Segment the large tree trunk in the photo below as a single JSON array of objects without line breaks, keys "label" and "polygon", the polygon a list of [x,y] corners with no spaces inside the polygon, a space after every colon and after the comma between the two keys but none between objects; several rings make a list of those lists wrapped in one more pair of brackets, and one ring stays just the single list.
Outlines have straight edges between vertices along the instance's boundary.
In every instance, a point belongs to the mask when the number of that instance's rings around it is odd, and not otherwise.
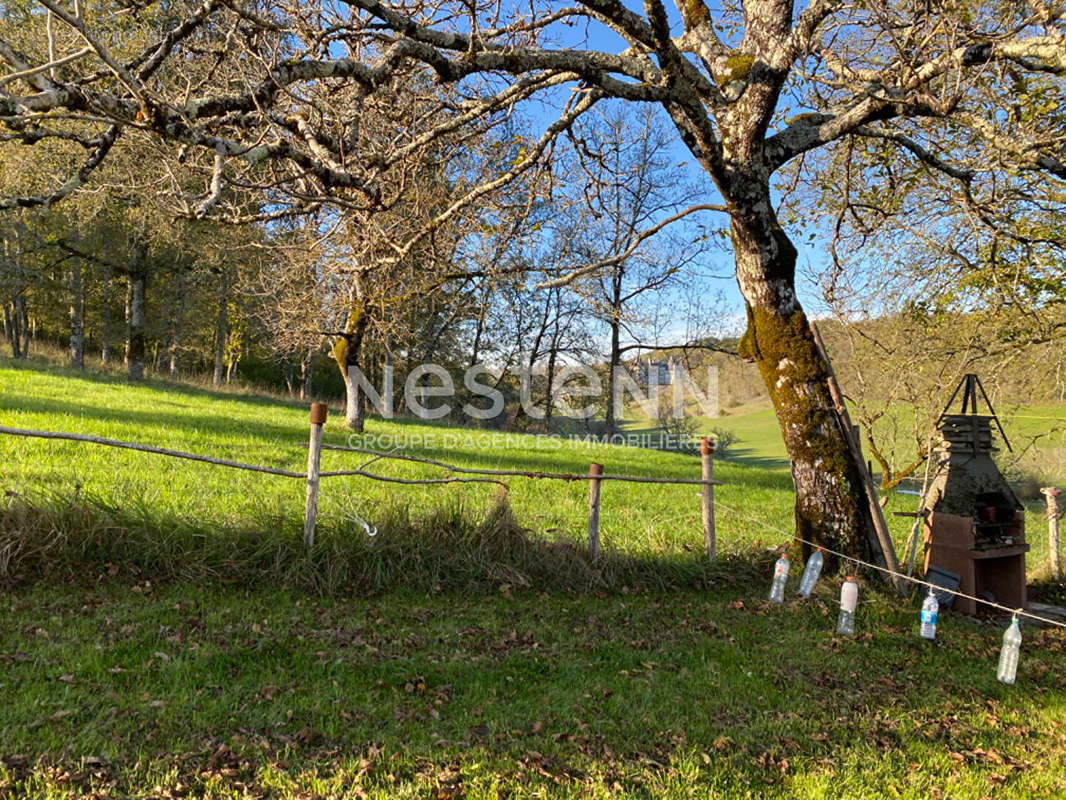
[{"label": "large tree trunk", "polygon": [[738,188],[733,194],[731,226],[738,282],[746,304],[748,327],[740,343],[740,354],[758,366],[777,416],[791,464],[796,493],[795,516],[797,536],[835,550],[858,555],[884,565],[862,483],[860,468],[851,454],[830,395],[828,365],[821,356],[795,292],[796,250],[778,223],[772,207],[768,184],[753,183]]},{"label": "large tree trunk", "polygon": [[71,366],[81,370],[84,366],[85,322],[85,308],[84,269],[81,260],[77,259],[71,273],[71,301],[69,313],[70,335],[70,342],[69,349]]},{"label": "large tree trunk", "polygon": [[127,275],[127,329],[126,360],[128,380],[139,381],[144,378],[146,301],[147,257],[148,246],[146,242],[138,240],[132,244],[129,268]]},{"label": "large tree trunk", "polygon": [[220,274],[220,289],[216,329],[216,341],[213,377],[213,386],[217,388],[221,387],[225,372],[225,347],[228,328],[228,305],[229,283],[228,275],[224,267]]}]

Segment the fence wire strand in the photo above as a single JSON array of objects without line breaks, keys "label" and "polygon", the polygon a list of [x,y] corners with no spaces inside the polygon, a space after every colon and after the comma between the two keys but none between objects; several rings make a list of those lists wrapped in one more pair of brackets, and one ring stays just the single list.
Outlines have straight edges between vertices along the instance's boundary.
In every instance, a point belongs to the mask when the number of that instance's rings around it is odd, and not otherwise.
[{"label": "fence wire strand", "polygon": [[1066,629],[1066,624],[1030,613],[1018,608],[1012,608],[981,598],[924,581],[831,549],[788,532],[756,517],[742,513],[722,503],[716,498],[716,508],[722,508],[740,518],[762,526],[787,538],[806,544],[859,566],[863,566],[912,583],[928,587],[938,592],[944,592],[1002,610],[1010,614],[1029,618],[1044,624]]}]

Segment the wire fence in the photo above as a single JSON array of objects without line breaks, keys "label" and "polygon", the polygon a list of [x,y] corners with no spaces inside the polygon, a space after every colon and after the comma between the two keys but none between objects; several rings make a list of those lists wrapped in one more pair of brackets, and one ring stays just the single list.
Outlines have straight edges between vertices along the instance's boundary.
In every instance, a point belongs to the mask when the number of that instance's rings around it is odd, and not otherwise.
[{"label": "wire fence", "polygon": [[[317,504],[317,478],[360,477],[383,482],[407,485],[434,485],[456,483],[492,483],[507,487],[500,478],[509,477],[566,481],[591,481],[589,537],[594,562],[598,555],[598,501],[600,480],[652,484],[697,485],[703,487],[704,537],[710,556],[714,557],[714,510],[716,506],[741,518],[779,534],[786,539],[816,547],[847,562],[882,573],[895,580],[928,587],[1045,624],[1066,628],[1066,624],[942,586],[826,548],[775,526],[760,518],[742,513],[713,499],[712,488],[723,484],[711,478],[705,467],[704,477],[696,479],[602,473],[601,465],[593,464],[589,475],[523,470],[500,470],[468,468],[429,458],[363,448],[320,443],[321,425],[313,422],[311,448],[368,455],[373,457],[359,469],[318,472],[317,457],[312,456],[306,473],[262,465],[257,465],[145,444],[75,433],[37,430],[0,426],[0,434],[23,437],[76,442],[130,450],[281,477],[309,481],[307,514],[310,518],[310,535],[305,523],[305,540],[313,544],[314,511]],[[381,475],[364,468],[381,459],[404,461],[438,468],[453,475],[437,478],[403,478]],[[704,445],[703,453],[705,466],[713,450]],[[315,433],[320,440],[316,446]]]},{"label": "wire fence", "polygon": [[[257,465],[139,443],[73,433],[24,429],[0,426],[0,434],[43,439],[74,441],[143,452],[288,478],[307,479],[308,471],[300,472],[262,465]],[[395,453],[336,445],[322,444],[323,450],[355,452],[374,456],[373,460],[382,459],[394,459],[434,466],[450,472],[466,475],[487,476],[492,478],[509,477],[570,481],[589,480],[590,475],[584,474],[518,470],[494,470],[467,468],[436,460]],[[472,478],[426,478],[404,479],[369,472],[364,469],[319,472],[319,478],[354,476],[389,482],[418,485],[465,482],[494,483],[504,485],[500,480],[479,480]],[[700,485],[722,485],[720,481],[652,476],[640,476],[604,473],[596,477],[600,480],[655,484]]]},{"label": "wire fence", "polygon": [[[713,480],[710,462],[714,447],[705,439],[702,448],[702,477],[698,479],[604,473],[602,465],[592,462],[588,475],[526,470],[479,469],[463,467],[430,458],[322,443],[322,430],[326,417],[325,405],[312,404],[307,470],[303,472],[219,458],[146,444],[75,433],[37,430],[0,426],[0,434],[23,437],[76,442],[130,450],[235,469],[307,481],[304,526],[304,540],[309,549],[314,546],[319,482],[321,478],[358,477],[394,484],[427,486],[460,483],[488,483],[508,488],[502,478],[516,478],[590,482],[590,495],[588,534],[591,561],[595,564],[599,558],[599,498],[601,481],[614,481],[645,484],[698,485],[702,487],[701,499],[704,543],[708,556],[713,560],[716,554],[712,487],[722,483]],[[382,459],[398,460],[432,467],[450,474],[443,477],[405,478],[382,475],[365,468]],[[320,456],[323,449],[369,455],[370,459],[358,469],[320,471]],[[376,529],[364,520],[356,518],[370,536],[376,535]]]}]

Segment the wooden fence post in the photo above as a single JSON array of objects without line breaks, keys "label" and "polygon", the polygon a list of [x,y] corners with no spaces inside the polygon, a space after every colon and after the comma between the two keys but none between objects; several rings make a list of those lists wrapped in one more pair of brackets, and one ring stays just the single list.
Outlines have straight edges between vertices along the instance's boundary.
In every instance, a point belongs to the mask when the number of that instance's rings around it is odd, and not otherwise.
[{"label": "wooden fence post", "polygon": [[589,468],[589,510],[588,533],[588,543],[591,562],[595,566],[599,561],[599,510],[601,482],[599,478],[603,473],[603,465],[593,462]]},{"label": "wooden fence post", "polygon": [[310,437],[307,476],[307,484],[304,529],[304,543],[309,550],[314,547],[320,467],[323,426],[326,420],[328,409],[326,405],[321,403],[312,403],[310,411]]},{"label": "wooden fence post", "polygon": [[713,457],[715,445],[713,440],[705,437],[701,439],[701,479],[705,482],[701,487],[702,526],[704,546],[708,558],[711,563],[716,562],[716,532],[715,527],[713,486],[710,482],[713,478]]},{"label": "wooden fence post", "polygon": [[1041,493],[1046,496],[1048,519],[1049,555],[1052,577],[1058,580],[1062,575],[1059,553],[1058,518],[1057,496],[1061,493],[1053,487],[1041,488]]}]

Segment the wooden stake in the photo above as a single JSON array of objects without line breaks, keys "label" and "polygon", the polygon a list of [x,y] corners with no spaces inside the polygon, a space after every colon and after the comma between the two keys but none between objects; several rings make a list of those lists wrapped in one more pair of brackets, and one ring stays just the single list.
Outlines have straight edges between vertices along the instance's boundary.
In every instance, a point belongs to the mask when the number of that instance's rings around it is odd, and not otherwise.
[{"label": "wooden stake", "polygon": [[599,512],[601,476],[603,472],[603,465],[593,462],[589,468],[589,506],[588,543],[591,562],[595,565],[599,563]]},{"label": "wooden stake", "polygon": [[716,534],[715,527],[713,486],[709,483],[713,478],[713,457],[715,445],[713,440],[709,438],[701,438],[701,478],[705,482],[701,488],[701,500],[703,539],[706,553],[708,558],[712,563],[716,561]]},{"label": "wooden stake", "polygon": [[1041,493],[1046,496],[1048,519],[1049,555],[1052,577],[1058,580],[1062,575],[1059,552],[1058,517],[1057,496],[1061,493],[1054,487],[1041,488]]},{"label": "wooden stake", "polygon": [[[816,347],[827,368],[829,390],[844,438],[859,469],[860,478],[873,522],[875,537],[869,544],[881,551],[885,567],[892,573],[898,574],[900,569],[893,541],[884,518],[883,511],[878,501],[875,488],[869,471],[864,469],[861,447],[855,428],[851,422],[842,393],[837,382],[834,370],[830,362],[817,326],[812,322],[810,327]],[[902,578],[898,578],[893,575],[890,579],[900,595],[905,594],[907,588]]]},{"label": "wooden stake", "polygon": [[326,405],[321,403],[312,403],[310,413],[310,437],[307,476],[307,485],[304,530],[304,544],[310,550],[314,545],[320,470],[320,459],[321,455],[323,426],[326,420],[328,410]]}]

